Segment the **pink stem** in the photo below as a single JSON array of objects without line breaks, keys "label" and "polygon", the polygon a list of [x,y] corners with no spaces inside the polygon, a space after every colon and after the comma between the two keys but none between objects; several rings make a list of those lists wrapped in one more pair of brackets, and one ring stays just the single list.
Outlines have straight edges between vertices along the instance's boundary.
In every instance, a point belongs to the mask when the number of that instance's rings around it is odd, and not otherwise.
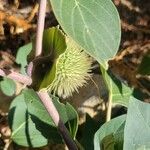
[{"label": "pink stem", "polygon": [[29,85],[31,85],[32,81],[32,80],[29,76],[23,75],[19,73],[11,71],[5,70],[0,69],[0,76],[6,77],[17,81],[24,84]]},{"label": "pink stem", "polygon": [[41,55],[42,51],[42,42],[44,27],[45,18],[46,10],[46,2],[48,1],[44,0],[40,0],[39,12],[38,17],[37,28],[36,43],[36,47],[35,45],[36,51],[35,56],[37,56]]},{"label": "pink stem", "polygon": [[[61,119],[57,110],[47,92],[46,92],[43,91],[38,93],[39,96],[41,101],[45,107],[49,114],[50,115],[61,134],[66,144],[70,150],[77,150],[77,146],[76,145],[69,134],[68,130],[67,129]],[[39,9],[38,22],[37,27],[36,44],[35,49],[36,51],[35,56],[37,56],[41,55],[42,51],[42,42],[43,36],[44,24],[46,9],[46,0],[40,0],[40,5]],[[31,67],[29,67],[28,72],[30,76],[33,67],[31,63]]]},{"label": "pink stem", "polygon": [[46,91],[40,91],[42,92],[38,92],[38,94],[40,98],[40,99],[45,107],[47,111],[51,117],[53,121],[58,128],[58,129],[62,136],[65,142],[69,149],[70,150],[77,150],[77,146],[76,145],[72,139],[70,135],[63,122],[59,116],[59,114],[55,106],[52,101],[52,99],[51,99]]}]

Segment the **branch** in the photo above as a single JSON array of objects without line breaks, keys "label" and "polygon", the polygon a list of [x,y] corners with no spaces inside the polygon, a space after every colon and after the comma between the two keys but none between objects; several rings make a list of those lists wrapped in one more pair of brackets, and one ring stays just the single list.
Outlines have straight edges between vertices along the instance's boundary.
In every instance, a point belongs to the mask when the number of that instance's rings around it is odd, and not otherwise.
[{"label": "branch", "polygon": [[[72,139],[67,129],[63,123],[59,115],[57,110],[48,94],[46,91],[42,91],[38,93],[39,96],[41,101],[45,107],[49,114],[50,115],[62,136],[66,144],[70,150],[77,150],[77,147],[75,143]],[[42,51],[42,42],[43,36],[44,24],[46,9],[46,0],[40,0],[39,14],[38,17],[37,32],[36,37],[35,56],[37,56],[41,55]],[[32,71],[33,65],[34,64],[29,64],[28,72],[29,74],[30,75]]]},{"label": "branch", "polygon": [[70,150],[77,150],[77,146],[76,145],[72,139],[70,135],[63,122],[59,116],[58,112],[52,101],[52,99],[51,99],[46,91],[40,91],[42,92],[38,92],[38,94],[41,100],[47,111],[52,118],[55,124],[58,128],[59,132],[60,132],[66,144]]},{"label": "branch", "polygon": [[42,51],[42,42],[44,27],[45,18],[46,8],[46,0],[40,0],[39,12],[38,16],[37,29],[36,41],[35,50],[36,48],[35,56],[37,56],[41,55]]},{"label": "branch", "polygon": [[23,75],[19,73],[7,70],[1,69],[0,70],[0,76],[7,77],[14,80],[24,84],[27,85],[31,85],[32,81],[32,80],[29,76]]}]

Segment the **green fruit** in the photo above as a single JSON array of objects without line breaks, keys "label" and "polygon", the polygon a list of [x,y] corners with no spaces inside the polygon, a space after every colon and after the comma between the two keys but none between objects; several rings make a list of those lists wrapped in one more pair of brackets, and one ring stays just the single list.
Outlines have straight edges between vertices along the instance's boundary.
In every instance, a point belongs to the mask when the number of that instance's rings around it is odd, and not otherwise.
[{"label": "green fruit", "polygon": [[60,97],[66,98],[73,95],[71,94],[75,91],[77,91],[78,93],[78,88],[81,87],[86,84],[88,79],[90,78],[91,74],[90,75],[91,69],[92,59],[86,54],[84,50],[80,47],[70,38],[66,37],[66,41],[67,47],[64,53],[59,56],[57,60],[56,58],[56,66],[53,67],[55,71],[55,76],[53,81],[46,87],[48,91],[52,92]]}]

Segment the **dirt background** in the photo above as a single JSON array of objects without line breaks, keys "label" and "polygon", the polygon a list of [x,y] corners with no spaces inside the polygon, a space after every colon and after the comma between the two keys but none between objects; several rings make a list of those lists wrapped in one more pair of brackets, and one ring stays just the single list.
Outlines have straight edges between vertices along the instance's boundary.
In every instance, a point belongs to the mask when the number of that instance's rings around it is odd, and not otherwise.
[{"label": "dirt background", "polygon": [[[144,55],[150,53],[150,0],[113,0],[119,12],[121,20],[122,32],[121,42],[119,50],[117,56],[113,60],[109,62],[110,67],[117,76],[126,82],[131,86],[137,89],[145,95],[145,101],[150,102],[150,76],[143,76],[137,73],[137,69]],[[0,68],[5,68],[14,70],[18,70],[19,66],[15,63],[15,59],[18,48],[29,42],[36,31],[37,14],[39,5],[37,0],[0,0]],[[98,85],[98,90],[93,84],[93,82],[89,83],[89,87],[80,90],[81,94],[90,90],[89,95],[85,98],[84,93],[82,96],[74,95],[74,99],[78,100],[73,103],[78,110],[82,114],[88,113],[92,117],[97,116],[97,110],[99,110],[105,114],[106,105],[99,100],[99,93],[105,94],[105,91],[102,90],[105,85],[100,77],[95,71],[93,79]],[[9,138],[11,133],[7,124],[7,119],[8,109],[11,101],[14,97],[8,97],[0,92],[0,149],[24,149],[19,147],[17,147],[13,144],[9,144]],[[47,8],[45,28],[58,25],[58,24],[49,5]],[[65,149],[60,145],[56,145],[43,148],[41,149]],[[118,115],[122,113],[119,108],[117,112],[114,112]],[[84,123],[85,116],[81,119]],[[104,115],[100,117],[104,118]],[[93,87],[92,90],[89,88]],[[93,95],[95,96],[93,99]]]}]

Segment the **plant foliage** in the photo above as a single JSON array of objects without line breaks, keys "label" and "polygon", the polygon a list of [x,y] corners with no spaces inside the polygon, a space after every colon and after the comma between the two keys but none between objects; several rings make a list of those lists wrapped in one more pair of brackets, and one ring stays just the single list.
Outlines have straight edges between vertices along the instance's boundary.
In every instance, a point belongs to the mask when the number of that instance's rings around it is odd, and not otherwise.
[{"label": "plant foliage", "polygon": [[[10,129],[12,130],[11,139],[19,145],[29,147],[39,147],[47,145],[49,143],[63,143],[63,139],[59,133],[57,128],[41,101],[35,90],[39,91],[44,88],[47,90],[63,122],[68,129],[71,136],[75,141],[77,139],[78,123],[78,115],[75,109],[67,102],[60,103],[61,97],[65,98],[71,96],[74,91],[78,91],[78,87],[82,87],[91,76],[91,65],[94,59],[98,62],[108,91],[108,95],[109,102],[125,106],[127,110],[127,114],[114,118],[100,126],[100,125],[87,116],[84,126],[83,136],[77,144],[86,149],[103,150],[150,150],[150,105],[140,101],[132,96],[133,89],[124,84],[121,80],[117,79],[112,73],[110,67],[108,70],[108,61],[113,58],[116,54],[120,43],[121,31],[119,15],[111,0],[50,0],[55,15],[62,29],[61,31],[58,27],[53,27],[45,30],[43,37],[43,50],[41,56],[33,59],[33,55],[35,51],[34,46],[34,41],[20,48],[17,53],[16,62],[21,65],[21,74],[27,74],[26,69],[29,60],[33,62],[32,78],[33,84],[29,87],[24,89],[19,95],[15,97],[11,104],[8,117]],[[16,88],[15,82],[5,77],[0,83],[1,90],[8,96],[14,96]],[[143,75],[149,75],[149,53],[143,59],[137,72]]]},{"label": "plant foliage", "polygon": [[110,59],[115,55],[118,49],[120,41],[121,30],[120,29],[120,21],[118,13],[115,7],[111,1],[112,0],[96,0],[92,1],[82,0],[50,0],[51,3],[55,14],[60,24],[66,33],[70,36],[79,44],[92,56],[106,69],[108,67],[107,62]]},{"label": "plant foliage", "polygon": [[[53,143],[62,143],[62,140],[60,135],[59,134],[57,129],[49,115],[40,101],[36,93],[32,90],[26,89],[20,95],[15,98],[10,107],[9,116],[9,124],[11,128],[12,132],[12,137],[11,135],[12,140],[18,144],[19,145],[33,147],[40,147],[46,145],[48,142]],[[71,134],[73,138],[75,138],[77,130],[77,120],[78,120],[76,111],[75,111],[71,105],[67,103],[66,105],[62,104],[58,101],[58,98],[53,97],[53,101],[56,107],[57,108],[61,118],[62,118],[64,123],[65,123],[70,127],[69,129]]]}]

